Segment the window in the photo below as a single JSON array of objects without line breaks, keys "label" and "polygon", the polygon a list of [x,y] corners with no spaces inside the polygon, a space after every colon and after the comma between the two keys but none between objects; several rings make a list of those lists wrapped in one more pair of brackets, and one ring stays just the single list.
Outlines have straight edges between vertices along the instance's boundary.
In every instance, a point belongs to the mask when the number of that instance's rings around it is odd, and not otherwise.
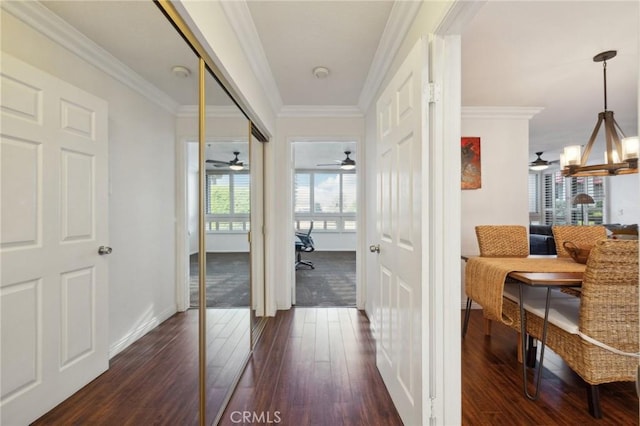
[{"label": "window", "polygon": [[357,201],[356,194],[356,173],[341,170],[328,172],[322,171],[296,171],[294,179],[294,206],[296,229],[307,229],[313,219],[314,231],[356,232],[356,224]]},{"label": "window", "polygon": [[245,232],[249,230],[250,224],[249,216],[250,210],[250,176],[248,171],[208,171],[206,177],[206,197],[205,226],[207,231],[214,232]]},{"label": "window", "polygon": [[[594,225],[603,223],[603,216],[605,196],[603,177],[576,177],[566,178],[557,170],[529,174],[529,211],[531,223],[552,225],[557,224],[583,224],[583,212],[586,216],[585,224]],[[590,205],[572,205],[571,200],[577,193],[585,193],[593,197],[595,203]]]}]

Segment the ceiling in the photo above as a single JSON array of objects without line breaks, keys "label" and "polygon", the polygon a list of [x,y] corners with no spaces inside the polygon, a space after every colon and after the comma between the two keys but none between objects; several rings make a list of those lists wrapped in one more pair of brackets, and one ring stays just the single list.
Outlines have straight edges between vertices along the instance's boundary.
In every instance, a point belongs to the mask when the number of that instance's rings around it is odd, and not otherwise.
[{"label": "ceiling", "polygon": [[[246,2],[279,92],[284,105],[329,105],[352,106],[357,104],[393,5],[392,1],[250,1]],[[321,79],[316,78],[312,72],[317,65],[329,68],[329,77]]]},{"label": "ceiling", "polygon": [[557,160],[562,146],[586,143],[596,123],[598,112],[603,111],[603,66],[592,59],[598,53],[609,50],[617,50],[618,56],[607,62],[608,109],[614,111],[616,119],[628,136],[638,134],[638,31],[640,19],[639,1],[521,1],[515,2],[489,1],[476,15],[462,36],[462,101],[464,106],[535,106],[545,108],[530,121],[530,160],[535,159],[534,151],[544,151],[547,160]]},{"label": "ceiling", "polygon": [[[638,1],[487,1],[466,27],[462,36],[462,106],[509,106],[542,107],[542,111],[530,121],[530,160],[535,159],[534,151],[545,151],[544,159],[555,160],[564,144],[585,144],[603,106],[602,64],[593,62],[592,57],[604,50],[618,50],[618,55],[607,64],[609,110],[615,111],[617,121],[628,136],[638,132],[638,33],[640,14]],[[245,2],[223,2],[229,7],[241,8],[257,35],[250,47],[253,59],[265,61],[257,69],[271,70],[271,75],[263,77],[283,108],[306,106],[358,108],[364,91],[371,85],[373,71],[390,58],[378,49],[389,44],[393,28],[398,29],[398,10],[406,9],[408,2],[376,1],[251,1]],[[177,63],[197,71],[193,54],[163,21],[163,17],[149,2],[121,1],[45,1],[45,5],[172,97],[180,104],[196,104],[193,80],[178,81],[168,70]],[[343,156],[344,146],[338,142],[327,158],[316,157],[318,162],[329,162]],[[329,68],[328,78],[315,78],[312,71],[317,65]],[[139,54],[142,50],[156,53],[152,62]],[[218,104],[230,104],[224,93],[220,92]],[[245,22],[235,31],[247,31]]]}]

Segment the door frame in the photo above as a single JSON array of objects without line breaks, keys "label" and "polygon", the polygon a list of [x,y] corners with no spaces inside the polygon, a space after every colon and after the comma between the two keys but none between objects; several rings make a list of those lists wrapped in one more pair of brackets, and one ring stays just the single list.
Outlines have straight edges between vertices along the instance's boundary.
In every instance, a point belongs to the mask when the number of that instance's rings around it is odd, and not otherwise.
[{"label": "door frame", "polygon": [[[461,289],[460,250],[461,191],[460,185],[461,87],[460,39],[459,35],[445,36],[433,35],[430,40],[431,67],[431,80],[437,84],[433,90],[435,99],[428,108],[431,119],[431,142],[428,163],[424,165],[428,170],[432,193],[429,202],[430,228],[427,252],[431,255],[428,280],[430,293],[428,297],[431,316],[428,326],[428,339],[422,342],[429,347],[428,365],[423,366],[430,370],[429,389],[425,389],[423,404],[430,403],[430,416],[443,424],[459,424],[461,420],[461,388],[460,293]],[[440,98],[438,92],[448,94]]]},{"label": "door frame", "polygon": [[[292,226],[294,219],[294,187],[293,182],[295,170],[294,157],[294,143],[335,142],[355,142],[359,160],[356,173],[357,177],[356,183],[357,201],[358,208],[356,214],[356,309],[365,310],[366,294],[366,287],[364,283],[365,272],[363,255],[366,247],[366,231],[361,227],[365,225],[365,209],[360,206],[364,206],[365,194],[365,175],[366,171],[363,135],[345,136],[334,137],[327,134],[327,136],[299,137],[286,137],[286,153],[288,176],[286,180],[286,194],[289,213],[287,221],[285,240],[295,241],[295,234]],[[285,279],[284,287],[289,290],[287,303],[290,308],[295,302],[296,281],[295,276],[295,268],[289,268],[289,273],[284,275]],[[290,257],[284,256],[288,261],[287,265],[294,265],[295,255],[291,250]]]},{"label": "door frame", "polygon": [[188,150],[191,143],[198,145],[197,137],[192,138],[184,137],[177,140],[176,149],[176,263],[176,300],[177,310],[181,312],[186,311],[190,306],[190,277],[189,264],[190,260],[189,239],[188,192],[188,163],[189,159]]},{"label": "door frame", "polygon": [[[461,228],[460,147],[462,106],[461,70],[462,32],[476,14],[485,4],[486,0],[473,1],[455,0],[436,28],[432,39],[435,58],[430,61],[432,68],[432,79],[441,85],[442,100],[436,106],[432,120],[434,128],[434,141],[442,142],[439,148],[444,161],[435,164],[432,172],[433,196],[442,203],[434,203],[431,213],[436,220],[434,232],[435,240],[430,250],[437,255],[436,265],[433,270],[436,290],[433,301],[432,341],[430,346],[436,348],[430,356],[433,361],[432,388],[435,398],[431,409],[439,424],[460,424],[462,420],[462,398],[461,345],[460,332],[461,328],[460,299],[462,290],[460,262],[461,246]],[[424,398],[432,396],[429,392]]]}]

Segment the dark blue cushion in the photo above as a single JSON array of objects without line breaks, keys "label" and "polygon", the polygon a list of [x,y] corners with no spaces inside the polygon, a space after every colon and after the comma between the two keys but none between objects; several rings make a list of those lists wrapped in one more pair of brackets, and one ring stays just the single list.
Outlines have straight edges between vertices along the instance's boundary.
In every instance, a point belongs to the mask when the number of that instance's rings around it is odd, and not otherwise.
[{"label": "dark blue cushion", "polygon": [[536,234],[530,234],[529,238],[530,240],[530,254],[535,255],[556,255],[555,239],[552,236]]},{"label": "dark blue cushion", "polygon": [[532,234],[545,235],[549,236],[553,236],[552,227],[551,225],[537,225],[531,224],[530,226],[529,233]]}]

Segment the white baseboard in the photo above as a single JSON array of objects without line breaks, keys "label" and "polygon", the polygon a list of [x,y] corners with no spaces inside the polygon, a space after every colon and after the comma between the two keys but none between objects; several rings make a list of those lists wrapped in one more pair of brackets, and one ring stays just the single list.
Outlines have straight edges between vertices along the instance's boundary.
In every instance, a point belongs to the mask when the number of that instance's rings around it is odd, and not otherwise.
[{"label": "white baseboard", "polygon": [[140,338],[177,312],[174,306],[174,309],[169,308],[145,321],[109,347],[109,360],[124,350]]}]

